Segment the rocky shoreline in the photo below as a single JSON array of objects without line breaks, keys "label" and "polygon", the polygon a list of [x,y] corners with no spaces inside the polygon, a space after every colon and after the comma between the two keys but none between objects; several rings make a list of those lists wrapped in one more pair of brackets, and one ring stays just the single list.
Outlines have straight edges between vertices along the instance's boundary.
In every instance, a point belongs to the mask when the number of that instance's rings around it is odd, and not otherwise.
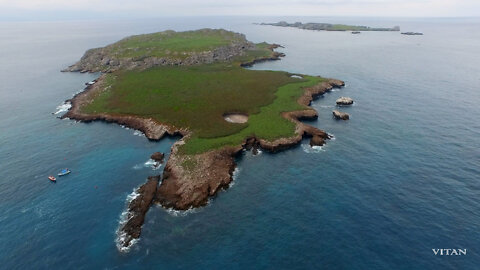
[{"label": "rocky shoreline", "polygon": [[242,63],[240,65],[243,67],[250,67],[257,63],[265,62],[267,61],[271,61],[280,60],[280,58],[285,56],[285,54],[284,53],[276,52],[275,49],[280,48],[284,48],[284,47],[278,44],[271,44],[268,48],[272,51],[272,55],[269,57],[267,57],[257,58],[251,61]]},{"label": "rocky shoreline", "polygon": [[141,228],[144,222],[145,216],[147,212],[152,204],[157,190],[158,184],[160,180],[160,176],[150,176],[145,184],[144,184],[136,190],[136,197],[130,202],[128,206],[128,210],[125,223],[119,229],[119,238],[117,244],[119,249],[122,250],[126,249],[131,246],[132,242],[140,237],[141,232]]},{"label": "rocky shoreline", "polygon": [[[268,141],[254,137],[246,138],[241,145],[225,147],[198,154],[188,155],[180,153],[179,148],[190,137],[191,133],[188,129],[182,129],[156,121],[152,119],[129,115],[97,114],[83,114],[79,108],[89,103],[100,93],[105,90],[105,81],[106,75],[102,74],[94,83],[89,83],[83,92],[76,95],[68,101],[72,104],[70,110],[60,118],[67,118],[83,122],[102,121],[110,123],[116,123],[143,132],[149,140],[158,140],[167,135],[174,136],[179,135],[183,137],[173,145],[162,175],[149,177],[148,181],[137,190],[138,195],[128,206],[128,221],[118,230],[121,237],[118,244],[119,250],[123,250],[131,245],[134,240],[139,238],[146,213],[152,204],[159,204],[166,208],[171,208],[177,210],[186,210],[207,205],[209,198],[214,196],[221,190],[228,188],[233,179],[233,173],[236,166],[235,159],[244,149],[256,151],[260,148],[273,153],[292,147],[300,143],[303,138],[310,137],[310,146],[322,146],[329,137],[328,133],[299,121],[303,119],[316,119],[319,114],[312,108],[298,111],[284,112],[282,116],[296,124],[295,135],[289,138],[283,138],[273,141]],[[344,81],[330,79],[305,89],[304,93],[296,102],[307,107],[316,98],[333,89],[344,86]],[[272,57],[267,59],[256,59],[249,63],[242,64],[242,66],[252,65],[258,62],[270,60],[277,60],[284,55],[273,51],[281,45],[274,44],[269,47],[272,52]],[[74,69],[70,71],[79,71]]]},{"label": "rocky shoreline", "polygon": [[[255,44],[247,40],[243,34],[235,33],[236,40],[228,45],[219,47],[215,49],[198,52],[191,52],[183,57],[179,57],[174,55],[160,57],[156,56],[140,57],[121,57],[121,54],[115,52],[115,43],[104,47],[91,49],[86,52],[78,62],[61,71],[63,72],[79,72],[83,73],[90,72],[101,72],[105,73],[114,72],[118,70],[142,70],[157,66],[187,66],[203,64],[208,64],[216,62],[224,62],[229,61],[235,57],[245,55],[246,51],[255,48]],[[201,31],[215,31],[210,29],[202,29]],[[126,41],[134,37],[129,37],[121,41]],[[169,31],[163,32],[167,34]],[[173,30],[169,32],[175,33]]]},{"label": "rocky shoreline", "polygon": [[[103,114],[89,115],[80,112],[80,107],[88,103],[95,93],[103,89],[104,74],[95,83],[87,86],[84,92],[78,94],[70,100],[72,107],[62,118],[67,118],[83,122],[100,121],[119,124],[134,129],[142,131],[149,140],[158,140],[167,135],[181,135],[182,139],[176,142],[172,147],[170,156],[165,166],[161,181],[159,181],[159,177],[151,178],[143,186],[138,189],[139,197],[130,203],[129,210],[129,221],[120,229],[124,236],[122,243],[123,247],[128,247],[132,240],[139,238],[145,215],[151,205],[156,202],[166,208],[171,208],[177,210],[186,210],[207,205],[209,198],[215,196],[220,190],[228,188],[233,178],[233,172],[236,166],[235,159],[244,149],[263,149],[272,153],[287,149],[299,144],[303,138],[310,137],[310,146],[322,146],[329,137],[328,133],[299,121],[303,119],[315,119],[319,116],[313,108],[298,111],[286,112],[281,115],[296,124],[295,136],[288,138],[283,138],[273,141],[268,141],[254,137],[246,138],[243,144],[233,147],[225,147],[194,155],[183,155],[179,152],[179,148],[189,136],[190,132],[186,129],[180,129],[149,119],[132,116]],[[296,101],[302,105],[309,106],[314,99],[333,89],[344,86],[344,81],[330,79],[329,80],[305,89],[304,94]],[[181,165],[187,162],[196,164],[191,170],[187,170]],[[154,196],[150,195],[154,189]]]}]

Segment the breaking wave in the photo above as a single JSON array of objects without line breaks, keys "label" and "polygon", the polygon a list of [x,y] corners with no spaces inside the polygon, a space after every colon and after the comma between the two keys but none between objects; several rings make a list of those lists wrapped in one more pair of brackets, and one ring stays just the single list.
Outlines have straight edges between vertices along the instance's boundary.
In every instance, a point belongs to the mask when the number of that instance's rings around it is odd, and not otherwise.
[{"label": "breaking wave", "polygon": [[[182,217],[192,213],[196,213],[198,210],[198,208],[190,208],[186,210],[176,210],[172,208],[164,208],[161,206],[158,207],[162,207],[166,212],[172,216],[173,216],[177,217],[182,216]],[[211,204],[209,199],[206,206],[203,207],[206,207]]]},{"label": "breaking wave", "polygon": [[239,174],[241,170],[238,166],[234,169],[234,170],[232,174],[232,180],[229,185],[229,188],[232,188],[235,184]]},{"label": "breaking wave", "polygon": [[133,166],[133,169],[138,170],[140,170],[144,168],[150,168],[153,170],[157,170],[161,168],[162,165],[163,164],[152,159],[150,159],[145,162],[140,164],[137,164]]},{"label": "breaking wave", "polygon": [[302,148],[305,153],[318,153],[325,152],[324,146],[311,146],[307,144],[301,144]]},{"label": "breaking wave", "polygon": [[128,246],[124,246],[124,244],[126,240],[127,234],[122,230],[125,224],[130,220],[131,216],[129,211],[128,210],[128,206],[133,200],[137,198],[140,194],[137,192],[138,188],[135,188],[132,193],[129,194],[126,199],[126,206],[127,210],[126,210],[121,213],[119,221],[119,225],[116,232],[117,238],[116,236],[115,242],[117,249],[121,252],[128,252],[132,246],[136,244],[139,240],[140,239],[132,239],[129,244]]},{"label": "breaking wave", "polygon": [[72,106],[70,102],[65,102],[60,105],[56,107],[56,111],[52,113],[52,114],[56,115],[64,112],[67,112],[71,107]]},{"label": "breaking wave", "polygon": [[138,130],[135,130],[133,133],[133,135],[138,136],[145,137],[145,134],[142,132]]}]

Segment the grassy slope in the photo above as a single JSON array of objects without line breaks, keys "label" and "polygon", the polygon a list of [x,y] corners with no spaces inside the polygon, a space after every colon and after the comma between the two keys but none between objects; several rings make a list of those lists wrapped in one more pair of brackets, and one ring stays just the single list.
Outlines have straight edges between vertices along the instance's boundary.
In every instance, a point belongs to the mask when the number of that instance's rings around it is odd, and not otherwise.
[{"label": "grassy slope", "polygon": [[242,37],[232,32],[224,30],[218,30],[204,29],[202,30],[181,32],[167,31],[156,33],[132,36],[111,45],[110,49],[112,54],[122,57],[142,57],[147,55],[157,57],[173,57],[178,58],[187,57],[190,53],[207,51],[221,46],[225,46],[237,41],[242,41]]},{"label": "grassy slope", "polygon": [[[323,78],[306,76],[302,79],[291,78],[289,73],[274,71],[262,71],[240,68],[240,62],[248,61],[259,57],[269,56],[271,52],[266,43],[257,44],[257,48],[229,63],[192,66],[165,66],[142,71],[125,71],[107,75],[107,87],[88,105],[82,108],[83,113],[105,113],[146,117],[152,117],[160,122],[170,124],[179,128],[189,128],[194,134],[180,150],[188,154],[199,153],[226,145],[238,145],[248,136],[254,135],[260,138],[271,140],[283,137],[288,137],[294,134],[295,124],[281,117],[281,112],[303,109],[296,101],[303,92],[303,88],[317,83]],[[227,123],[223,118],[223,114],[234,112],[250,114],[249,121],[244,124]],[[210,44],[211,36],[207,36],[203,42],[195,43],[194,48],[174,45],[176,49],[185,48],[191,51],[206,42]],[[146,48],[151,51],[159,48],[158,44],[154,46],[150,44]],[[173,36],[171,41],[167,42],[168,46],[177,42],[177,37]],[[191,32],[184,32],[189,36]],[[141,47],[145,44],[140,42]]]}]

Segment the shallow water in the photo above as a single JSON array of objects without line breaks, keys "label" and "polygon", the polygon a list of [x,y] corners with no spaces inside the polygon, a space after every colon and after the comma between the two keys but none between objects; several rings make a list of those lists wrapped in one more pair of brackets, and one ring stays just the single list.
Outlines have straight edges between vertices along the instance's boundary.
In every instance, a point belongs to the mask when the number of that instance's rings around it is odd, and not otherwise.
[{"label": "shallow water", "polygon": [[[480,236],[477,231],[480,225],[479,178],[480,150],[479,92],[480,78],[480,36],[478,19],[403,19],[395,21],[370,18],[289,18],[289,20],[339,22],[377,26],[401,26],[404,31],[423,31],[425,36],[404,36],[397,33],[361,33],[323,32],[255,25],[251,22],[278,21],[278,18],[186,18],[180,19],[110,22],[0,23],[0,170],[4,176],[0,180],[0,260],[4,269],[114,269],[135,268],[189,269],[193,268],[232,269],[303,269],[332,268],[359,269],[475,269],[479,261]],[[221,27],[245,33],[250,40],[281,43],[287,56],[283,60],[255,65],[255,69],[285,70],[293,73],[319,75],[346,80],[347,87],[327,94],[311,105],[320,112],[318,121],[308,122],[335,136],[323,148],[311,149],[306,140],[298,147],[273,155],[265,152],[255,156],[248,152],[240,159],[233,186],[212,200],[207,207],[183,213],[155,207],[148,212],[140,241],[127,253],[120,253],[115,246],[116,231],[129,194],[146,180],[147,176],[158,173],[147,162],[154,151],[167,152],[176,138],[167,138],[159,142],[150,142],[133,130],[111,124],[97,123],[86,124],[55,118],[60,105],[99,74],[59,73],[61,69],[76,61],[86,49],[106,45],[127,35],[171,29],[182,30],[201,27]],[[349,96],[355,99],[355,106],[340,108],[350,114],[351,121],[334,121],[331,114],[338,96]],[[467,248],[467,256],[433,256],[432,248]],[[53,185],[45,177],[66,166],[73,172]]]}]

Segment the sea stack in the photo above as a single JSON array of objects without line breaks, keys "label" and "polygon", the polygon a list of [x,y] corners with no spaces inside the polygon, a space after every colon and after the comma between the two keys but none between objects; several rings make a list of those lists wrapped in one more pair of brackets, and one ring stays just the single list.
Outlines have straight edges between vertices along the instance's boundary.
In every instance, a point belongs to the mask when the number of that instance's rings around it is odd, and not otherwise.
[{"label": "sea stack", "polygon": [[332,112],[334,117],[337,119],[345,120],[349,120],[349,114],[344,112],[341,112],[337,110],[335,110]]},{"label": "sea stack", "polygon": [[337,105],[349,105],[353,104],[353,99],[349,97],[341,97],[337,99],[336,102]]},{"label": "sea stack", "polygon": [[316,146],[323,146],[325,143],[325,139],[320,136],[316,135],[315,135],[311,138],[310,143],[310,145],[311,147]]},{"label": "sea stack", "polygon": [[150,158],[155,161],[159,163],[163,163],[164,159],[164,154],[160,152],[156,152],[152,154]]}]

